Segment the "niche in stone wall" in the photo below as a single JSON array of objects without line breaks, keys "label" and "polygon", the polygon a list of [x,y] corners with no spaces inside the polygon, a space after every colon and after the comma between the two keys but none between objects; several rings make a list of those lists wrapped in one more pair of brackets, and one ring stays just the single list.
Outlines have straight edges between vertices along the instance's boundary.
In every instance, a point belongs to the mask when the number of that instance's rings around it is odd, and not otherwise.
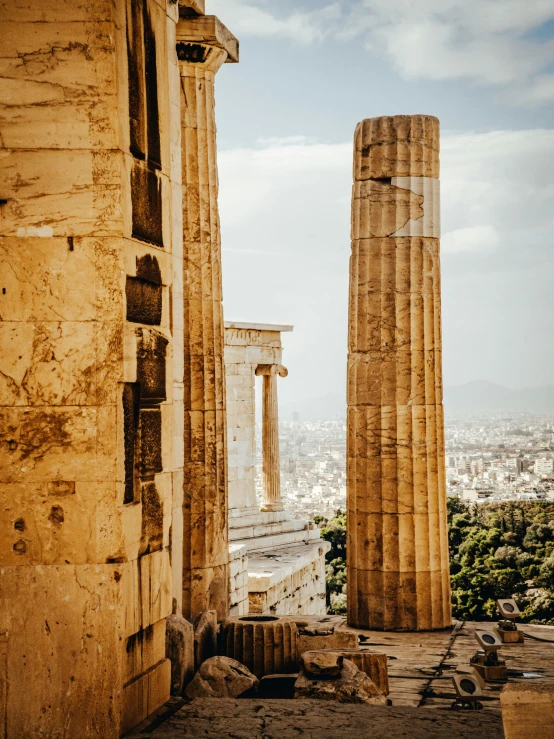
[{"label": "niche in stone wall", "polygon": [[124,503],[142,502],[142,521],[140,554],[156,551],[162,547],[163,529],[163,503],[156,485],[155,474],[163,471],[162,452],[162,413],[160,404],[166,400],[166,358],[168,339],[153,329],[140,328],[136,330],[137,342],[137,383],[125,383],[123,390],[124,441],[125,447],[125,486]]},{"label": "niche in stone wall", "polygon": [[127,0],[127,42],[130,148],[134,159],[131,173],[132,237],[163,247],[162,224],[162,181],[159,175],[161,167],[161,153],[156,52],[156,41],[147,0]]},{"label": "niche in stone wall", "polygon": [[155,256],[148,254],[136,260],[136,276],[126,276],[126,296],[127,312],[126,317],[127,321],[149,325],[160,325],[162,317],[162,280],[158,261]]}]

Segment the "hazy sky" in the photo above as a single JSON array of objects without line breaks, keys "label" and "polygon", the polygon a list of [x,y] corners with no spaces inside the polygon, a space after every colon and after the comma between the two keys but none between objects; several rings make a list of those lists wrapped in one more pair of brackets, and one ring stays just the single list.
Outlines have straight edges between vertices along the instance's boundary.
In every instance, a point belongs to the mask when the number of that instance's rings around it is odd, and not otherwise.
[{"label": "hazy sky", "polygon": [[283,335],[289,378],[280,382],[281,398],[287,402],[344,390],[345,383],[352,137],[357,121],[377,115],[423,113],[439,116],[441,123],[441,164],[444,381],[448,386],[480,378],[513,387],[554,383],[554,0],[207,0],[207,11],[216,14],[240,40],[241,63],[224,65],[216,82],[225,314],[228,319],[295,324],[294,333]]}]

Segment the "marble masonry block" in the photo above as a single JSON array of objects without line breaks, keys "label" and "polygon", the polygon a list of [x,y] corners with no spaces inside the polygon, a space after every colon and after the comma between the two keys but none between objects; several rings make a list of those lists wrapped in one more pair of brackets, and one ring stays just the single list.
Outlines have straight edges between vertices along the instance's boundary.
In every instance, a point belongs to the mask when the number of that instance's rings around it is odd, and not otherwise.
[{"label": "marble masonry block", "polygon": [[401,115],[395,116],[366,119],[357,125],[354,137],[354,180],[378,179],[397,177],[439,177],[439,120],[433,116],[419,115]]},{"label": "marble masonry block", "polygon": [[[41,4],[41,22],[57,24],[61,21],[66,22],[109,22],[114,20],[114,3],[110,0],[92,0],[84,4],[76,4],[69,0],[51,0],[46,7]],[[20,23],[31,23],[36,22],[36,8],[32,2],[21,2],[5,4],[2,8],[2,21],[8,21]]]},{"label": "marble masonry block", "polygon": [[199,613],[204,606],[209,605],[216,611],[219,606],[218,619],[226,615],[228,608],[229,587],[228,568],[227,563],[204,568],[198,568],[193,571],[184,566],[182,588],[183,611],[187,613]]},{"label": "marble masonry block", "polygon": [[58,238],[26,237],[27,249],[21,249],[21,238],[5,236],[0,240],[0,266],[2,270],[2,286],[5,292],[0,293],[0,313],[3,321],[17,321],[33,323],[60,322],[121,322],[123,315],[123,295],[124,287],[123,262],[125,240],[110,238]]},{"label": "marble masonry block", "polygon": [[13,18],[2,19],[3,33],[0,42],[0,99],[4,105],[0,119],[0,133],[5,149],[29,149],[31,141],[34,149],[116,149],[119,145],[119,125],[117,112],[116,51],[116,14],[112,8],[111,18],[98,22],[93,18],[67,22],[60,11],[58,22],[29,23],[25,20],[14,20],[15,12],[9,13]]},{"label": "marble masonry block", "polygon": [[166,658],[166,618],[161,620],[130,636],[126,639],[124,647],[125,665],[123,680],[125,684],[132,680],[138,675],[145,672]]},{"label": "marble masonry block", "polygon": [[163,659],[144,673],[140,674],[124,686],[122,695],[123,703],[121,727],[122,734],[126,733],[169,700],[170,694],[171,664],[170,659]]},{"label": "marble masonry block", "polygon": [[252,615],[245,618],[230,618],[222,623],[221,647],[225,655],[235,659],[245,665],[259,678],[267,674],[287,673],[296,672],[298,631],[294,622],[269,616],[258,616]]},{"label": "marble masonry block", "polygon": [[122,189],[124,178],[124,158],[122,152],[76,150],[69,158],[65,150],[9,150],[0,160],[0,180],[3,196],[8,201],[3,207],[3,232],[5,236],[34,237],[124,236]]},{"label": "marble masonry block", "polygon": [[300,633],[298,639],[298,654],[301,655],[305,652],[309,651],[330,650],[336,650],[357,649],[358,645],[358,637],[356,633],[351,631],[335,629],[333,632],[327,635],[313,635]]},{"label": "marble masonry block", "polygon": [[[121,688],[124,669],[120,622],[121,610],[120,565],[7,566],[0,568],[0,633],[6,645],[4,675],[10,685],[25,685],[25,690],[9,689],[3,727],[8,737],[15,736],[27,739],[38,736],[85,736],[112,739],[120,737],[119,717],[122,699]],[[55,662],[50,658],[53,651],[57,656]],[[23,612],[25,628],[21,628]]]},{"label": "marble masonry block", "polygon": [[117,382],[121,380],[123,346],[121,324],[78,321],[31,323],[5,321],[0,326],[0,340],[3,350],[0,360],[0,405],[7,406],[91,406],[117,401]]},{"label": "marble masonry block", "polygon": [[13,565],[33,564],[38,565],[104,563],[136,558],[139,550],[141,531],[141,509],[140,505],[122,506],[123,491],[116,482],[92,482],[51,480],[47,482],[0,483],[0,550],[3,563]]},{"label": "marble masonry block", "polygon": [[500,697],[504,734],[506,739],[548,739],[554,733],[554,692],[550,683],[534,681],[529,684],[514,683],[506,685],[501,692]]},{"label": "marble masonry block", "polygon": [[171,569],[169,552],[164,549],[141,557],[138,561],[140,580],[141,629],[162,620],[172,612],[171,585],[170,573]]},{"label": "marble masonry block", "polygon": [[86,407],[43,406],[34,408],[19,407],[15,408],[5,407],[0,409],[0,482],[45,482],[63,480],[88,482],[93,481],[112,481],[117,479],[116,462],[117,436],[116,418],[117,412],[115,406]]}]

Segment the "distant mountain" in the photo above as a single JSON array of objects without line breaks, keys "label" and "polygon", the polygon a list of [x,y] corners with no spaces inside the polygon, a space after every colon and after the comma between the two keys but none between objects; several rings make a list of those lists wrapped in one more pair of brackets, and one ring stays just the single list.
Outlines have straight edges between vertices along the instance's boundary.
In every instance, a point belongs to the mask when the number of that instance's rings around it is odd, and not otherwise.
[{"label": "distant mountain", "polygon": [[[461,385],[444,388],[444,403],[446,414],[486,412],[501,412],[524,411],[537,413],[554,411],[554,385],[516,389],[511,389],[487,381],[475,380]],[[326,395],[314,398],[306,398],[295,404],[283,404],[280,408],[280,419],[284,421],[292,421],[292,412],[297,411],[300,421],[327,420],[346,417],[346,404],[345,393],[327,393]]]}]

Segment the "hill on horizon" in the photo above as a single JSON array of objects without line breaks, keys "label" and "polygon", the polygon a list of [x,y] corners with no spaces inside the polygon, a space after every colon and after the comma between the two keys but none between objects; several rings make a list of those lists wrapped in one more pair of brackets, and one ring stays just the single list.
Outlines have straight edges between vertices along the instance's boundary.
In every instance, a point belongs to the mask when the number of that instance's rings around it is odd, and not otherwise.
[{"label": "hill on horizon", "polygon": [[[513,389],[483,380],[475,380],[463,384],[444,388],[444,403],[446,415],[483,412],[519,412],[542,413],[554,412],[554,385]],[[294,410],[298,413],[300,421],[329,420],[346,417],[346,403],[345,394],[330,392],[322,396],[314,398],[306,398],[296,404],[286,403],[280,407],[280,420],[291,421]]]}]

